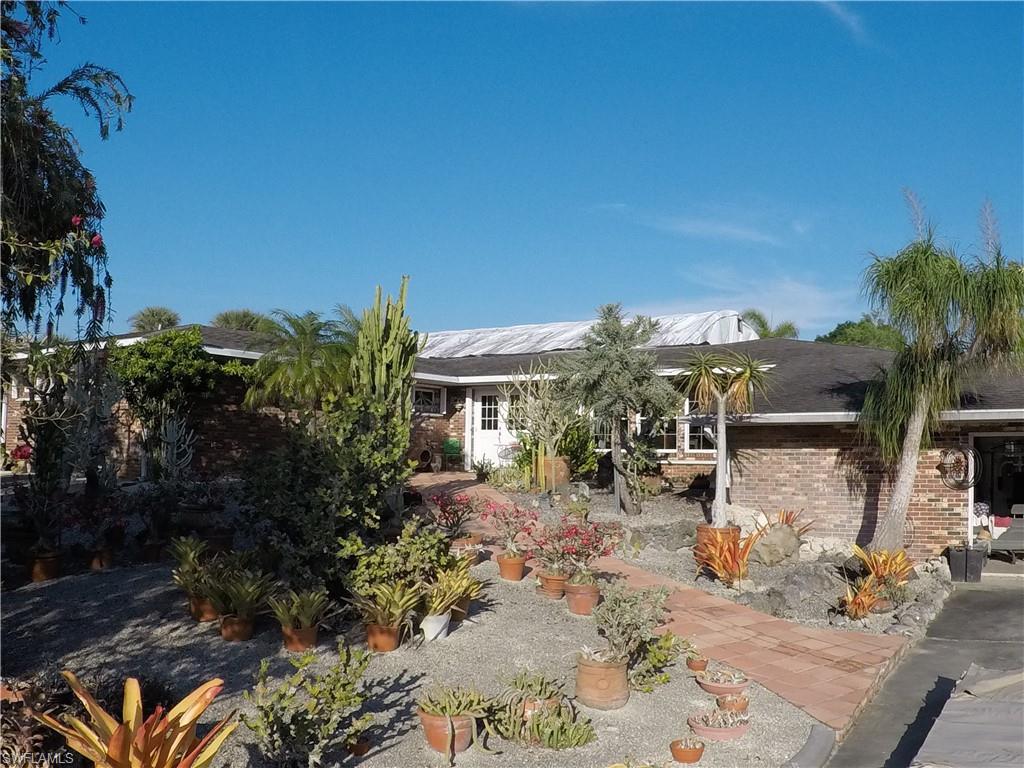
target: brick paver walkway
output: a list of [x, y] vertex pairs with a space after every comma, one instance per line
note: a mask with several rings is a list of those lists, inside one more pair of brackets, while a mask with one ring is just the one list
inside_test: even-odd
[[[904, 637], [808, 627], [771, 616], [660, 575], [654, 574], [617, 558], [606, 558], [598, 562], [599, 570], [620, 575], [635, 587], [666, 586], [672, 591], [666, 604], [670, 615], [666, 628], [693, 641], [705, 655], [743, 671], [751, 678], [838, 732], [839, 738], [846, 732], [859, 710], [869, 701], [904, 650]], [[495, 501], [508, 502], [502, 494], [487, 486], [476, 484], [472, 476], [462, 473], [445, 473], [441, 475], [416, 474], [411, 483], [428, 496], [439, 491], [464, 492]]]

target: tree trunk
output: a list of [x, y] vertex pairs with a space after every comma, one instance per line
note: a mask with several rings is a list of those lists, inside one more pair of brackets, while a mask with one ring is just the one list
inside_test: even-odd
[[926, 395], [920, 393], [907, 425], [900, 457], [898, 462], [889, 500], [884, 516], [878, 521], [873, 538], [869, 546], [870, 550], [883, 549], [895, 549], [903, 546], [904, 529], [915, 480], [921, 444], [927, 416], [928, 402]]
[[726, 426], [726, 405], [724, 397], [720, 396], [717, 398], [716, 431], [716, 467], [715, 496], [712, 507], [712, 527], [725, 527], [728, 522], [726, 513], [728, 460]]
[[622, 461], [622, 447], [623, 441], [621, 420], [615, 420], [611, 430], [611, 447], [610, 454], [613, 467], [613, 484], [616, 502], [616, 509], [628, 515], [637, 515], [629, 492], [626, 473]]

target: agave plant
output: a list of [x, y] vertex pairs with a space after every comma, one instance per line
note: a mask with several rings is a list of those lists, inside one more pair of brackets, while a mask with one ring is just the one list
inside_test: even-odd
[[307, 590], [299, 592], [292, 590], [282, 596], [268, 596], [267, 603], [275, 617], [283, 627], [295, 629], [306, 629], [318, 626], [325, 621], [332, 609], [332, 603], [326, 590]]
[[130, 677], [125, 681], [122, 711], [123, 722], [108, 714], [85, 689], [73, 673], [64, 671], [63, 676], [88, 713], [91, 723], [87, 724], [78, 718], [66, 714], [64, 723], [45, 713], [32, 713], [39, 721], [65, 738], [68, 747], [94, 763], [99, 768], [206, 768], [237, 725], [232, 712], [220, 721], [201, 739], [196, 736], [197, 722], [223, 688], [222, 679], [213, 679], [201, 685], [170, 710], [157, 707], [149, 717], [144, 719], [139, 680]]
[[718, 580], [729, 586], [738, 586], [747, 576], [749, 558], [753, 548], [764, 529], [757, 530], [741, 540], [728, 537], [722, 529], [711, 529], [711, 537], [694, 553], [698, 566], [698, 573], [705, 568], [709, 569]]

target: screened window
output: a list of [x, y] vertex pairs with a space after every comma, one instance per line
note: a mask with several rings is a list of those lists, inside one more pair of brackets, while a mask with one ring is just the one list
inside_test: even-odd
[[[714, 436], [716, 428], [714, 422], [706, 418], [697, 418], [693, 421], [688, 419], [685, 427], [686, 447], [686, 452], [714, 452], [716, 448]], [[688, 416], [701, 417], [702, 415], [699, 411], [692, 407], [688, 399], [684, 407], [684, 413]]]
[[497, 395], [481, 395], [480, 416], [480, 429], [483, 431], [496, 431], [499, 427], [499, 405]]
[[442, 392], [441, 388], [417, 386], [413, 390], [413, 407], [415, 412], [426, 414], [442, 414]]
[[605, 419], [593, 419], [591, 428], [596, 450], [609, 450], [611, 447], [611, 426], [609, 421]]

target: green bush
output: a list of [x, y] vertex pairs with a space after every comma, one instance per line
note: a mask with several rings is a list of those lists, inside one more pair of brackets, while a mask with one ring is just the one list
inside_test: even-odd
[[357, 557], [355, 566], [348, 575], [349, 587], [358, 594], [365, 594], [374, 584], [394, 584], [403, 582], [412, 586], [427, 581], [432, 581], [438, 571], [454, 567], [458, 558], [449, 552], [449, 540], [442, 532], [426, 526], [417, 518], [406, 523], [397, 541], [374, 545]]
[[245, 697], [256, 709], [255, 715], [241, 715], [242, 721], [255, 735], [258, 749], [267, 761], [283, 768], [313, 768], [320, 765], [328, 751], [356, 741], [360, 734], [373, 722], [370, 714], [358, 715], [365, 699], [363, 676], [371, 657], [368, 651], [350, 649], [339, 640], [337, 663], [325, 672], [316, 674], [311, 668], [317, 657], [311, 651], [290, 662], [296, 671], [275, 688], [269, 684], [269, 658], [261, 662], [254, 691], [245, 693]]
[[558, 454], [565, 457], [568, 462], [571, 476], [578, 479], [591, 477], [597, 470], [597, 458], [596, 447], [591, 430], [591, 425], [589, 421], [584, 421], [568, 429], [558, 444]]
[[446, 438], [442, 444], [442, 454], [446, 456], [457, 456], [462, 454], [462, 447], [459, 440], [452, 438]]
[[636, 661], [629, 671], [630, 688], [643, 692], [651, 692], [656, 687], [670, 681], [670, 676], [666, 669], [673, 665], [682, 653], [692, 646], [685, 640], [669, 631], [646, 642], [635, 656]]

